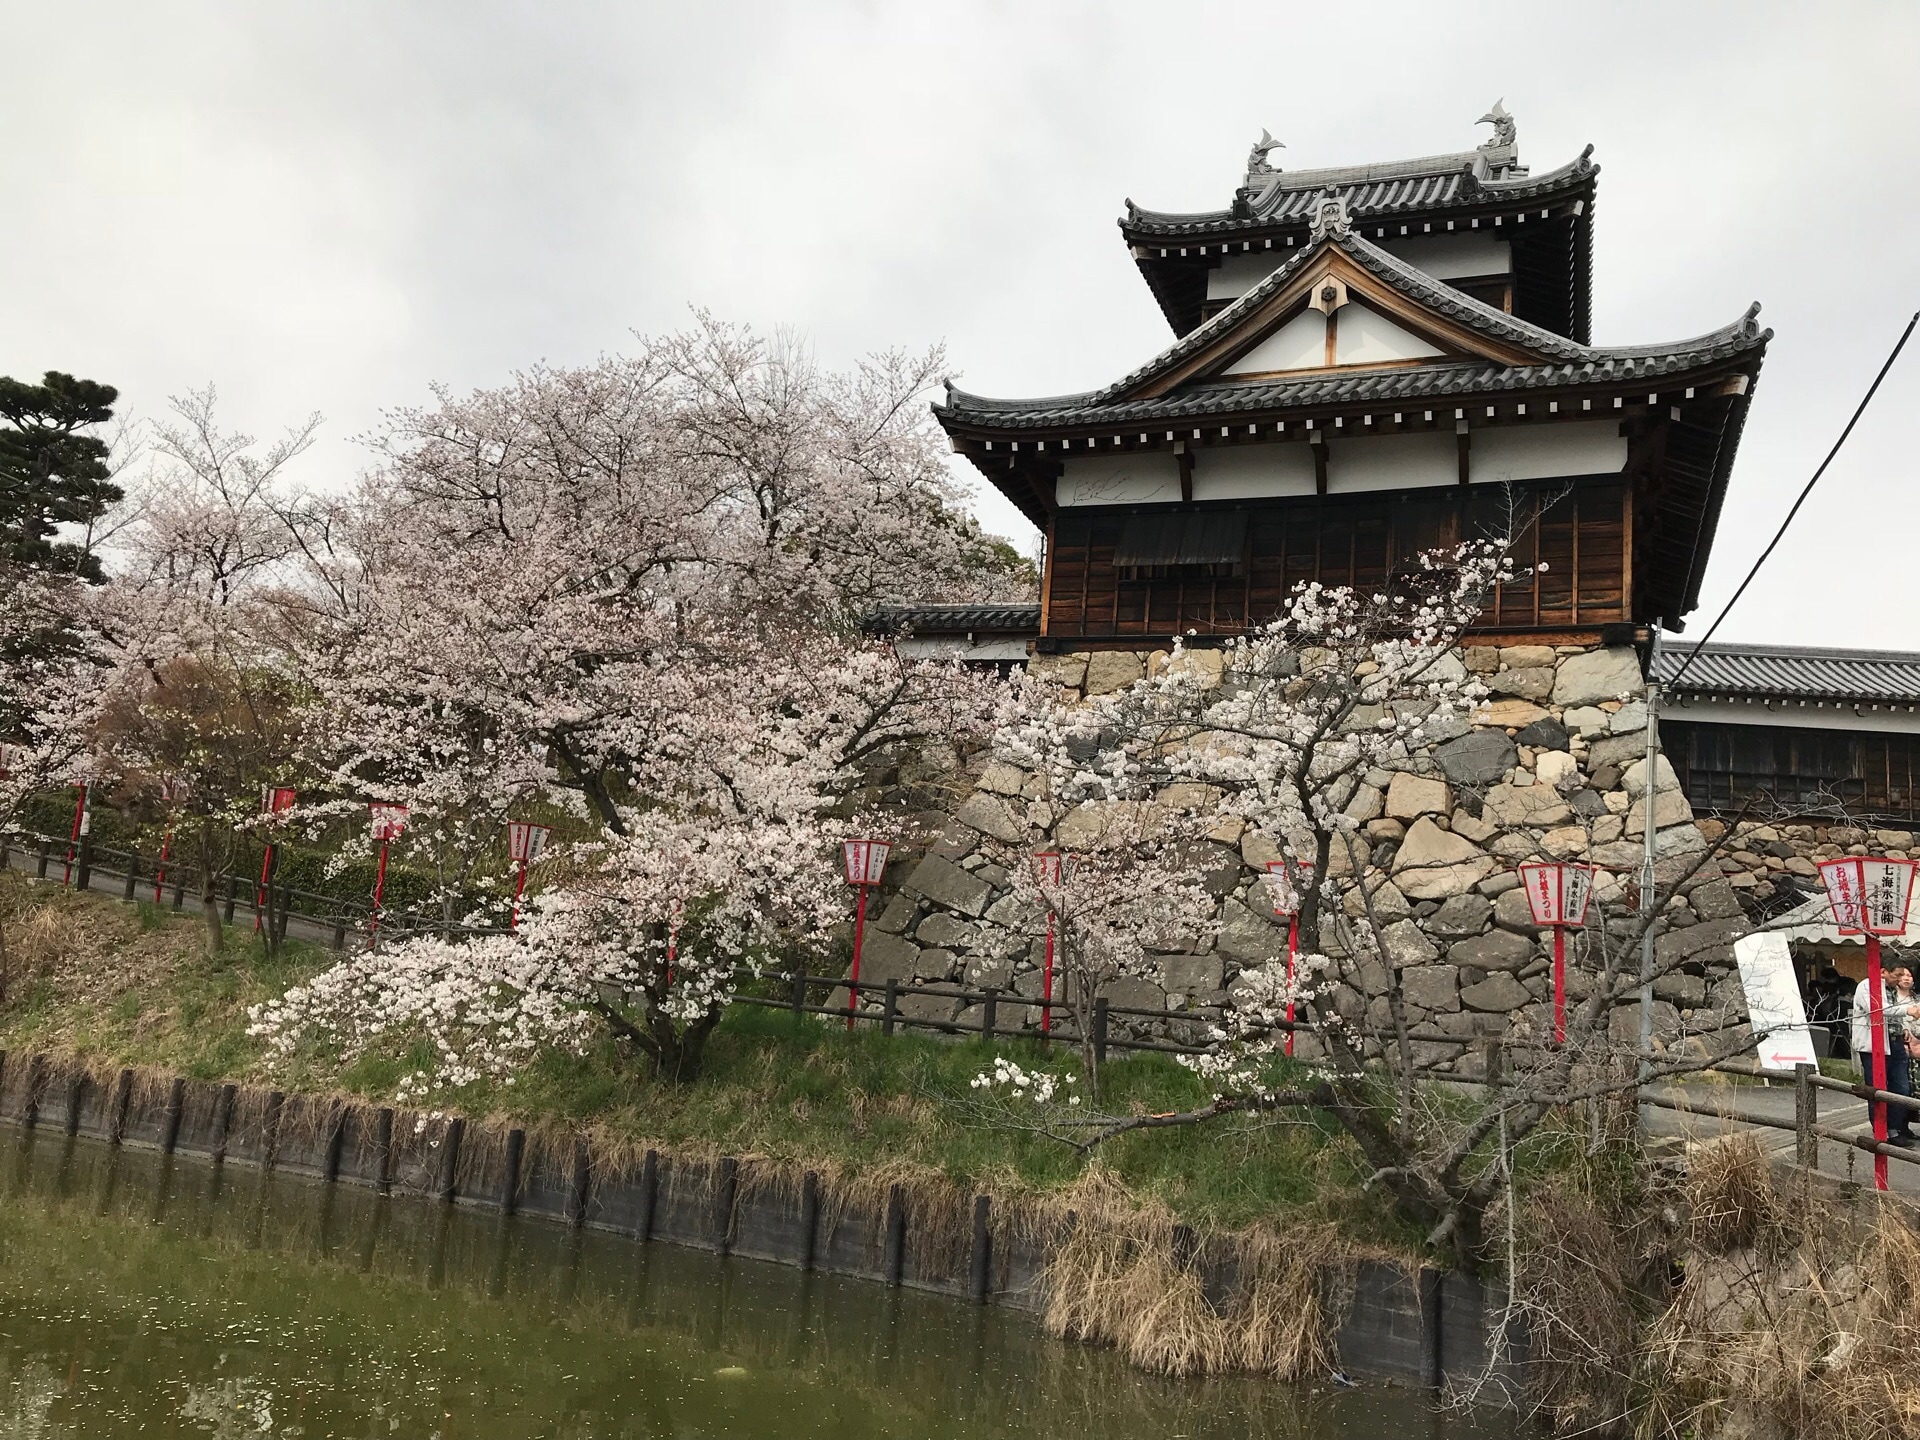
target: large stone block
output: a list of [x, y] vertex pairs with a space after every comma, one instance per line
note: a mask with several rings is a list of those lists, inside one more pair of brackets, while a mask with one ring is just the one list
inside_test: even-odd
[[1203, 996], [1221, 993], [1224, 985], [1224, 961], [1219, 953], [1203, 955], [1175, 954], [1158, 956], [1159, 983], [1168, 994]]
[[1444, 781], [1401, 772], [1395, 774], [1385, 796], [1385, 812], [1388, 818], [1411, 821], [1428, 814], [1446, 815], [1450, 810], [1452, 802], [1449, 788]]
[[1551, 694], [1555, 683], [1555, 670], [1549, 665], [1506, 669], [1486, 678], [1488, 687], [1495, 695], [1514, 697], [1533, 702], [1545, 701]]
[[918, 912], [918, 906], [913, 896], [905, 893], [896, 893], [890, 899], [880, 915], [872, 919], [871, 923], [881, 930], [902, 934], [912, 923]]
[[1222, 908], [1222, 922], [1216, 937], [1216, 947], [1221, 953], [1242, 964], [1257, 964], [1285, 953], [1285, 933], [1239, 902], [1229, 899]]
[[1492, 975], [1480, 982], [1464, 987], [1459, 994], [1459, 1003], [1468, 1009], [1484, 1013], [1501, 1013], [1523, 1008], [1532, 998], [1525, 986], [1511, 974], [1500, 972]]
[[1383, 926], [1380, 937], [1382, 948], [1389, 961], [1402, 967], [1423, 965], [1438, 958], [1439, 952], [1413, 919], [1406, 919]]
[[975, 940], [977, 933], [975, 927], [945, 911], [936, 910], [919, 923], [914, 937], [922, 944], [960, 949], [969, 947]]
[[1491, 730], [1477, 730], [1436, 747], [1433, 757], [1454, 785], [1479, 788], [1501, 781], [1519, 760], [1514, 742], [1505, 735]]
[[1449, 947], [1447, 958], [1451, 964], [1486, 971], [1510, 972], [1524, 968], [1538, 953], [1531, 939], [1507, 931], [1496, 929], [1485, 934], [1460, 941]]
[[1085, 683], [1090, 656], [1083, 652], [1068, 654], [1036, 654], [1030, 658], [1027, 668], [1028, 675], [1076, 690]]
[[1161, 1011], [1166, 1010], [1166, 994], [1149, 980], [1133, 976], [1121, 976], [1106, 980], [1095, 993], [1108, 1001], [1110, 1006]]
[[1494, 923], [1503, 929], [1530, 936], [1536, 934], [1538, 929], [1532, 919], [1532, 913], [1524, 887], [1518, 887], [1497, 897], [1494, 904]]
[[1559, 657], [1554, 647], [1547, 645], [1517, 645], [1502, 648], [1499, 653], [1500, 662], [1504, 666], [1515, 668], [1554, 667]]
[[1451, 965], [1426, 965], [1402, 971], [1401, 978], [1403, 994], [1409, 1002], [1431, 1012], [1454, 1012], [1459, 1010], [1460, 1003], [1457, 971]]
[[905, 983], [912, 982], [920, 963], [920, 948], [909, 941], [883, 931], [867, 931], [862, 941], [860, 981], [863, 991], [870, 984], [883, 984], [890, 979]]
[[1411, 899], [1443, 899], [1466, 891], [1496, 868], [1494, 860], [1466, 839], [1439, 828], [1430, 818], [1423, 817], [1412, 826], [1394, 858], [1393, 877], [1398, 888]]
[[955, 819], [1004, 843], [1017, 843], [1025, 832], [1010, 812], [1005, 801], [992, 794], [976, 791], [959, 806], [955, 813]]
[[1105, 694], [1122, 689], [1145, 677], [1145, 669], [1141, 654], [1129, 651], [1103, 651], [1092, 652], [1086, 668], [1085, 689], [1089, 696]]
[[1005, 796], [1018, 796], [1029, 777], [1027, 772], [1006, 762], [994, 761], [985, 767], [978, 783], [979, 788], [993, 794]]
[[1342, 814], [1363, 824], [1382, 816], [1385, 808], [1385, 798], [1380, 788], [1366, 784], [1359, 784], [1341, 809]]
[[994, 903], [986, 910], [984, 918], [994, 925], [1021, 932], [1033, 930], [1041, 924], [1045, 914], [1038, 905], [1010, 893]]
[[[1644, 752], [1644, 734], [1641, 735], [1642, 747], [1639, 758], [1626, 765], [1621, 775], [1621, 785], [1631, 798], [1638, 799], [1644, 795], [1647, 788], [1647, 767]], [[1655, 793], [1680, 790], [1678, 778], [1665, 754], [1657, 754], [1655, 758]]]
[[1572, 811], [1560, 793], [1552, 787], [1538, 784], [1521, 786], [1500, 783], [1487, 790], [1482, 817], [1492, 823], [1508, 828], [1548, 829], [1572, 819]]
[[1426, 932], [1442, 940], [1462, 939], [1478, 935], [1485, 929], [1493, 911], [1493, 904], [1483, 896], [1470, 892], [1449, 898], [1425, 923]]
[[1632, 647], [1609, 647], [1563, 658], [1558, 665], [1552, 695], [1553, 702], [1562, 707], [1596, 705], [1603, 701], [1622, 699], [1643, 694], [1644, 686], [1638, 654]]
[[[1684, 794], [1677, 790], [1659, 790], [1652, 797], [1654, 827], [1657, 831], [1672, 826], [1689, 824], [1693, 818], [1690, 803]], [[1625, 818], [1625, 832], [1629, 837], [1643, 835], [1646, 827], [1647, 800], [1642, 798], [1632, 803]]]
[[1655, 964], [1661, 968], [1687, 962], [1705, 963], [1708, 959], [1717, 958], [1712, 952], [1730, 948], [1734, 941], [1750, 933], [1753, 927], [1743, 916], [1701, 922], [1662, 934], [1655, 941]]
[[991, 897], [991, 888], [983, 881], [956, 865], [935, 855], [929, 855], [917, 866], [904, 883], [903, 888], [917, 893], [936, 903], [978, 918], [984, 911]]
[[1540, 705], [1521, 699], [1507, 698], [1489, 702], [1473, 714], [1473, 722], [1480, 726], [1507, 729], [1525, 728], [1541, 720], [1551, 718], [1551, 713]]

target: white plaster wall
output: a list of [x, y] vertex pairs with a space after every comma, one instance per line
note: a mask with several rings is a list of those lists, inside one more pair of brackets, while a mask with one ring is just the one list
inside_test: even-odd
[[1329, 445], [1328, 462], [1329, 493], [1340, 493], [1403, 489], [1458, 484], [1458, 448], [1453, 433], [1415, 433], [1335, 441]]
[[1022, 638], [993, 639], [969, 642], [962, 636], [918, 637], [909, 636], [895, 640], [895, 649], [902, 656], [915, 659], [922, 658], [941, 660], [955, 658], [965, 661], [1024, 661], [1028, 658], [1029, 640]]
[[1208, 272], [1207, 299], [1212, 300], [1236, 298], [1245, 293], [1283, 263], [1294, 251], [1260, 251], [1225, 256], [1219, 265]]
[[1194, 500], [1211, 500], [1306, 495], [1315, 493], [1315, 470], [1311, 449], [1304, 443], [1281, 443], [1198, 450], [1194, 455]]
[[1226, 369], [1226, 374], [1253, 374], [1325, 366], [1325, 317], [1318, 311], [1306, 310], [1282, 326]]
[[1628, 447], [1616, 421], [1602, 420], [1522, 425], [1472, 431], [1470, 451], [1470, 478], [1475, 484], [1620, 472], [1626, 463]]
[[1351, 302], [1336, 311], [1335, 363], [1341, 365], [1373, 364], [1388, 361], [1441, 357], [1444, 352], [1375, 311], [1358, 302]]
[[1511, 247], [1509, 242], [1480, 232], [1413, 236], [1375, 241], [1381, 248], [1429, 275], [1442, 280], [1509, 273], [1511, 269]]
[[1142, 453], [1067, 459], [1055, 493], [1061, 506], [1100, 505], [1181, 500], [1178, 460], [1168, 452], [1146, 452]]

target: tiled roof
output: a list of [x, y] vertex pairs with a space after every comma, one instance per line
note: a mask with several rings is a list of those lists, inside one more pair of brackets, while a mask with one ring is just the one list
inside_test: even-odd
[[881, 607], [868, 616], [863, 626], [872, 634], [896, 634], [905, 631], [918, 635], [940, 635], [978, 633], [1005, 633], [1036, 634], [1039, 628], [1040, 608], [1038, 603], [941, 604], [924, 603]]
[[1474, 151], [1385, 164], [1280, 172], [1238, 209], [1191, 213], [1157, 212], [1128, 204], [1128, 214], [1119, 223], [1130, 236], [1176, 238], [1271, 228], [1309, 221], [1313, 201], [1322, 193], [1342, 193], [1356, 221], [1438, 210], [1543, 199], [1585, 186], [1599, 171], [1588, 148], [1578, 159], [1541, 176], [1505, 179], [1483, 178], [1476, 169], [1480, 156]]
[[1764, 346], [1772, 334], [1756, 325], [1757, 304], [1732, 324], [1705, 335], [1667, 345], [1600, 347], [1584, 345], [1509, 315], [1448, 286], [1355, 234], [1328, 240], [1360, 265], [1428, 308], [1486, 336], [1537, 353], [1546, 364], [1514, 366], [1478, 361], [1304, 374], [1274, 379], [1199, 382], [1154, 399], [1127, 400], [1123, 397], [1233, 329], [1270, 296], [1289, 283], [1323, 251], [1318, 245], [1297, 253], [1226, 308], [1126, 377], [1095, 392], [1030, 399], [994, 399], [949, 388], [946, 405], [934, 407], [941, 419], [1004, 427], [1146, 420], [1322, 404], [1406, 400], [1473, 393], [1632, 380], [1682, 372]]
[[1920, 653], [1718, 643], [1709, 643], [1688, 663], [1695, 646], [1679, 644], [1664, 646], [1655, 666], [1655, 677], [1667, 685], [1685, 667], [1678, 693], [1703, 697], [1721, 695], [1759, 698], [1829, 700], [1876, 703], [1920, 704]]

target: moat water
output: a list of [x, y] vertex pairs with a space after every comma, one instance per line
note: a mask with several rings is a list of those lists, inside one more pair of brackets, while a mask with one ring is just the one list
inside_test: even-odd
[[606, 1437], [866, 1440], [870, 1437], [1188, 1437], [1193, 1440], [1486, 1440], [1514, 1433], [1499, 1414], [1443, 1414], [1419, 1391], [1252, 1379], [1173, 1381], [1143, 1375], [1102, 1350], [1052, 1341], [1022, 1314], [855, 1281], [373, 1193], [38, 1132], [0, 1129], [0, 1440], [66, 1440], [70, 1437], [502, 1437]]

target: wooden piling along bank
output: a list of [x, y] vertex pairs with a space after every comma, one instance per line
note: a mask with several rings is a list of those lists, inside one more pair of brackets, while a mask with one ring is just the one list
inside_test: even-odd
[[[474, 1124], [459, 1116], [428, 1119], [393, 1108], [226, 1083], [155, 1077], [127, 1069], [101, 1073], [71, 1059], [0, 1052], [0, 1122], [336, 1184], [624, 1235], [639, 1243], [662, 1243], [865, 1279], [1038, 1313], [1045, 1306], [1044, 1271], [1062, 1230], [997, 1213], [990, 1195], [977, 1195], [955, 1214], [918, 1213], [914, 1192], [900, 1184], [833, 1186], [816, 1171], [798, 1175], [729, 1156], [706, 1161], [649, 1150], [603, 1154], [584, 1136], [557, 1143], [519, 1128]], [[1363, 1260], [1354, 1268], [1334, 1341], [1341, 1368], [1353, 1376], [1433, 1387], [1483, 1376], [1501, 1327], [1502, 1299], [1469, 1276]], [[1196, 1272], [1208, 1298], [1218, 1303], [1236, 1292], [1240, 1278], [1231, 1254], [1186, 1232], [1178, 1263]], [[1518, 1382], [1523, 1361], [1507, 1361], [1508, 1380]]]

